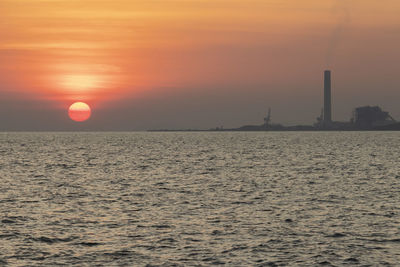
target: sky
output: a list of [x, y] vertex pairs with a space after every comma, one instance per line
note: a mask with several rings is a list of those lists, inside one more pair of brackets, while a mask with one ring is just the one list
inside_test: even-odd
[[[262, 124], [268, 108], [272, 108], [272, 122], [289, 125], [300, 124], [312, 124], [320, 114], [323, 103], [323, 70], [332, 69], [333, 89], [333, 120], [348, 121], [355, 106], [378, 105], [400, 121], [400, 84], [399, 80], [400, 44], [400, 0], [146, 0], [0, 0], [0, 131], [92, 130], [106, 131], [160, 129], [205, 129], [221, 126], [228, 128], [251, 124]], [[76, 101], [86, 102], [92, 109], [92, 119], [82, 123], [73, 122], [68, 116], [68, 107]]]

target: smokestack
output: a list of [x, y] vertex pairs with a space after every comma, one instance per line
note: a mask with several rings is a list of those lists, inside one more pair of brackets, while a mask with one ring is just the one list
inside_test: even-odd
[[332, 121], [331, 108], [331, 72], [330, 70], [326, 70], [324, 73], [324, 122], [327, 123], [328, 123]]

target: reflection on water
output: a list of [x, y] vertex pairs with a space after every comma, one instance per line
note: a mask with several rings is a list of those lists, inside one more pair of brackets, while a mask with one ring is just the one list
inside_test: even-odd
[[312, 133], [34, 133], [0, 133], [0, 264], [36, 266], [65, 264], [70, 265], [183, 265], [273, 266], [286, 265], [396, 265], [400, 260], [400, 202], [399, 133]]

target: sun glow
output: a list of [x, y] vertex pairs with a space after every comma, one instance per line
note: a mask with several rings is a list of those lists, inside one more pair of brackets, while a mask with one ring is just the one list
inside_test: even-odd
[[102, 77], [94, 75], [88, 74], [71, 74], [67, 75], [64, 75], [60, 77], [60, 81], [59, 82], [62, 89], [66, 90], [70, 93], [87, 93], [97, 88], [100, 88], [104, 86], [105, 81]]

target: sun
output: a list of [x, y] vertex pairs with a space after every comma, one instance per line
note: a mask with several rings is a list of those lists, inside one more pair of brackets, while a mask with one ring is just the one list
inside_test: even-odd
[[86, 103], [80, 102], [76, 102], [70, 106], [68, 111], [69, 117], [73, 120], [77, 122], [81, 122], [85, 121], [89, 119], [91, 115], [91, 108]]

